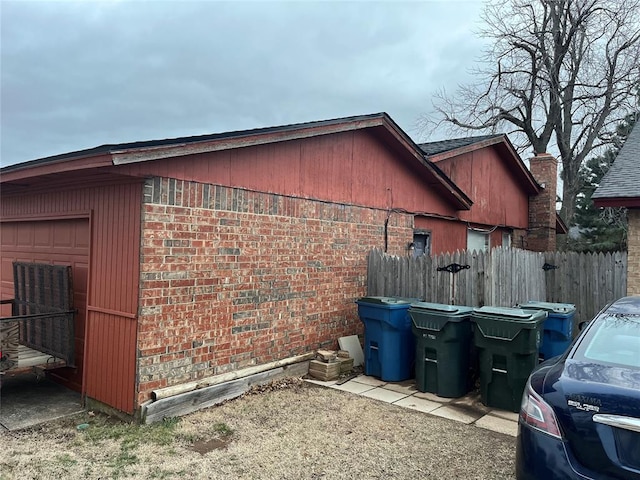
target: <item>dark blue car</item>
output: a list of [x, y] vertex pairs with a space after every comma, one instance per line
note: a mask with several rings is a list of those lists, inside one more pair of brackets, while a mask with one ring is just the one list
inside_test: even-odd
[[518, 480], [613, 479], [640, 479], [640, 297], [625, 297], [603, 309], [584, 329], [564, 355], [547, 360], [538, 366], [531, 375], [524, 392], [519, 421], [516, 456], [516, 475]]

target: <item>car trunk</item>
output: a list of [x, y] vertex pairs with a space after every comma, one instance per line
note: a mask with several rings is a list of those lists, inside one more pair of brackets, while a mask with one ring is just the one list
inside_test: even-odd
[[[559, 424], [573, 454], [580, 463], [591, 470], [617, 478], [640, 478], [640, 372], [636, 369], [571, 360], [567, 360], [561, 376], [562, 391], [549, 394], [564, 396], [563, 401], [554, 401]], [[553, 370], [548, 378], [554, 376]], [[560, 372], [555, 372], [556, 379]]]

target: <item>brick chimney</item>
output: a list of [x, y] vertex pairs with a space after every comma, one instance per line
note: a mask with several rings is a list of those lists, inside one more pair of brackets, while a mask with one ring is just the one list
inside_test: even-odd
[[529, 197], [529, 226], [527, 242], [527, 249], [542, 252], [556, 250], [556, 219], [557, 161], [555, 157], [546, 153], [542, 153], [530, 158], [530, 170], [537, 181], [543, 188], [539, 195]]

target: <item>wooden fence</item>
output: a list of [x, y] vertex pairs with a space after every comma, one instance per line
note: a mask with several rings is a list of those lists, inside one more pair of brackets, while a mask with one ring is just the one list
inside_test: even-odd
[[627, 286], [627, 252], [619, 252], [604, 254], [581, 254], [573, 252], [546, 252], [545, 261], [559, 268], [550, 270], [545, 274], [546, 284], [546, 301], [572, 303], [576, 305], [576, 316], [577, 322], [590, 320], [605, 306], [610, 302], [619, 298], [626, 296]]
[[[371, 251], [368, 258], [368, 270], [367, 291], [370, 296], [400, 296], [420, 299], [430, 302], [463, 305], [475, 307], [487, 305], [498, 306], [512, 306], [532, 300], [576, 304], [575, 325], [591, 318], [609, 302], [626, 295], [626, 280], [627, 258], [626, 253], [618, 252], [611, 254], [580, 254], [572, 252], [549, 252], [543, 253], [499, 247], [487, 252], [463, 251], [431, 257], [423, 256], [417, 258], [390, 256], [378, 250]], [[442, 269], [453, 264], [463, 267], [456, 274]]]

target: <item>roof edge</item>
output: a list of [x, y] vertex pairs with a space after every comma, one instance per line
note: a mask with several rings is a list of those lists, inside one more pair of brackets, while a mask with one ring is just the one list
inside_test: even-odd
[[105, 155], [120, 154], [137, 151], [144, 152], [158, 151], [186, 145], [195, 145], [225, 140], [229, 141], [258, 135], [283, 133], [308, 129], [327, 127], [337, 125], [380, 120], [387, 114], [383, 112], [358, 116], [343, 117], [327, 120], [322, 120], [277, 126], [225, 132], [193, 136], [115, 144], [104, 144], [96, 147], [40, 158], [5, 166], [0, 168], [0, 174], [7, 174], [13, 172], [35, 168], [39, 166], [57, 164], [94, 157], [104, 158]]
[[603, 197], [595, 198], [591, 196], [595, 206], [599, 208], [614, 207], [636, 208], [640, 208], [640, 197]]
[[224, 137], [199, 141], [181, 142], [164, 145], [119, 149], [113, 149], [111, 153], [114, 165], [122, 165], [162, 159], [178, 156], [197, 154], [266, 144], [308, 138], [321, 135], [325, 135], [368, 128], [381, 125], [386, 114], [379, 113], [360, 117], [347, 117], [340, 119], [299, 124], [255, 130], [240, 131], [232, 137]]
[[424, 156], [434, 163], [446, 159], [466, 153], [481, 149], [501, 142], [506, 138], [506, 134], [499, 134], [494, 137], [486, 139], [449, 150], [431, 155], [424, 154], [426, 155]]
[[474, 202], [435, 164], [426, 158], [423, 153], [418, 144], [413, 141], [395, 122], [389, 115], [385, 113], [384, 118], [386, 128], [395, 134], [397, 140], [401, 142], [405, 148], [412, 152], [414, 157], [422, 166], [426, 167], [429, 171], [438, 181], [446, 193], [455, 199], [458, 204], [460, 210], [469, 210]]
[[457, 209], [468, 210], [473, 202], [457, 185], [432, 162], [425, 158], [421, 149], [395, 122], [386, 112], [347, 117], [279, 126], [206, 135], [129, 143], [111, 144], [30, 161], [8, 166], [0, 169], [0, 183], [14, 181], [36, 176], [95, 167], [116, 166], [170, 158], [180, 156], [198, 154], [307, 138], [344, 132], [377, 127], [383, 128], [422, 165], [441, 187], [443, 194], [447, 195]]

